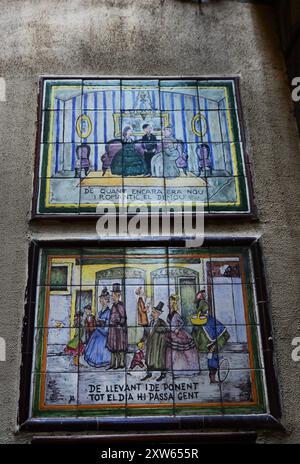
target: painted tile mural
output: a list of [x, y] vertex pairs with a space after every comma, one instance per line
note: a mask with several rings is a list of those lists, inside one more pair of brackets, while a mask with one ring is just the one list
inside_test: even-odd
[[118, 206], [122, 194], [126, 194], [129, 204], [160, 204], [185, 205], [192, 208], [201, 203], [209, 213], [248, 213], [250, 209], [247, 173], [239, 122], [235, 80], [107, 80], [61, 79], [44, 81], [39, 152], [38, 188], [36, 214], [94, 214], [98, 204], [112, 203]]
[[260, 350], [260, 326], [256, 311], [255, 282], [247, 247], [219, 247], [207, 249], [152, 248], [67, 248], [63, 249], [47, 248], [41, 249], [36, 291], [36, 308], [31, 400], [31, 417], [76, 416], [134, 416], [211, 414], [262, 413], [267, 411], [264, 378], [264, 367]]

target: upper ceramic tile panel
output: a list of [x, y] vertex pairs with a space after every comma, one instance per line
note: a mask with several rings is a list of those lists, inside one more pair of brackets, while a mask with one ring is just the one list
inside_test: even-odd
[[[40, 187], [35, 189], [34, 215], [95, 215], [98, 203], [105, 201], [119, 205], [125, 193], [134, 207], [140, 202], [149, 209], [151, 202], [164, 206], [169, 203], [184, 206], [189, 209], [202, 205], [208, 214], [217, 215], [221, 213], [246, 215], [253, 213], [248, 164], [245, 151], [239, 108], [240, 107], [236, 79], [47, 79], [43, 81], [39, 143], [37, 150], [38, 165], [36, 183]], [[57, 189], [64, 192], [63, 202], [57, 193]], [[78, 182], [70, 181], [71, 177], [78, 178]]]

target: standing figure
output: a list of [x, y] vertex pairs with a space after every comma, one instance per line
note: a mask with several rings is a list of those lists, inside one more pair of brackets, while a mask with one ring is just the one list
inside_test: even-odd
[[100, 308], [97, 319], [96, 323], [96, 327], [93, 332], [86, 347], [84, 357], [85, 361], [91, 366], [97, 368], [109, 365], [111, 357], [111, 353], [107, 348], [108, 327], [110, 315], [109, 303], [110, 297], [109, 293], [106, 287], [104, 287], [100, 295], [99, 299], [99, 303]]
[[138, 297], [137, 302], [138, 323], [138, 325], [143, 327], [148, 326], [149, 323], [148, 318], [147, 312], [147, 308], [145, 304], [143, 296], [144, 296], [143, 290], [142, 287], [138, 287], [135, 291], [135, 293]]
[[111, 162], [110, 167], [112, 175], [137, 176], [146, 175], [147, 171], [147, 166], [143, 155], [143, 151], [141, 146], [134, 143], [133, 134], [133, 128], [130, 126], [126, 126], [123, 130], [122, 137], [123, 144], [120, 149], [115, 155]]
[[167, 323], [169, 326], [169, 332], [167, 338], [166, 361], [166, 366], [168, 370], [173, 370], [175, 376], [191, 376], [199, 373], [200, 371], [198, 351], [197, 350], [196, 345], [192, 337], [184, 328], [184, 322], [179, 312], [178, 302], [179, 296], [172, 294], [169, 299], [169, 313], [167, 319]]
[[64, 352], [72, 358], [74, 367], [75, 366], [79, 366], [79, 356], [81, 356], [84, 352], [84, 344], [82, 339], [82, 335], [81, 318], [82, 315], [80, 311], [77, 311], [74, 316], [74, 325], [75, 329], [73, 337], [70, 340], [64, 350]]
[[160, 317], [163, 311], [164, 302], [160, 302], [157, 306], [152, 308], [152, 318], [149, 326], [145, 328], [144, 335], [142, 340], [146, 342], [146, 352], [145, 359], [147, 367], [147, 375], [140, 380], [144, 381], [152, 377], [152, 371], [161, 371], [160, 376], [155, 380], [160, 381], [166, 377], [166, 365], [165, 361], [166, 351], [166, 344], [167, 324]]
[[109, 369], [125, 368], [125, 355], [128, 349], [128, 340], [127, 317], [124, 303], [120, 301], [121, 297], [120, 283], [114, 283], [112, 287], [112, 294], [113, 304], [111, 308], [110, 314], [107, 344], [106, 346], [111, 353], [111, 360]]
[[195, 302], [199, 317], [200, 316], [208, 316], [209, 309], [209, 305], [207, 301], [205, 288], [201, 290], [196, 294], [195, 298]]
[[208, 345], [207, 364], [209, 372], [209, 376], [210, 382], [211, 384], [218, 383], [218, 380], [217, 382], [216, 377], [219, 367], [219, 356], [217, 352], [216, 354], [216, 344], [214, 341], [212, 344]]
[[[196, 316], [203, 319], [204, 323], [200, 325], [194, 325], [191, 334], [196, 344], [197, 348], [200, 353], [208, 353], [208, 362], [210, 383], [216, 383], [215, 377], [218, 369], [218, 357], [216, 351], [220, 351], [230, 338], [230, 336], [225, 326], [214, 317], [209, 314], [209, 305], [206, 299], [206, 292], [204, 289], [196, 294], [196, 302], [197, 312]], [[191, 322], [193, 323], [193, 318], [191, 318]]]
[[84, 336], [86, 345], [88, 343], [93, 332], [95, 327], [95, 317], [92, 313], [92, 309], [90, 304], [89, 304], [84, 307], [83, 323], [84, 321]]
[[152, 135], [153, 127], [149, 124], [147, 123], [142, 126], [143, 131], [144, 129], [144, 134], [142, 138], [142, 146], [145, 151], [144, 152], [144, 156], [147, 167], [147, 171], [146, 175], [151, 175], [151, 161], [156, 151], [157, 147], [157, 141], [156, 137], [153, 133]]
[[210, 148], [208, 144], [202, 143], [196, 147], [196, 151], [198, 164], [198, 176], [204, 175], [202, 176], [205, 176], [208, 172], [211, 176], [212, 174], [212, 164], [210, 156]]
[[75, 173], [75, 177], [81, 177], [81, 170], [84, 169], [85, 175], [86, 176], [87, 176], [90, 168], [90, 162], [89, 160], [91, 148], [88, 144], [81, 144], [76, 147], [76, 160]]

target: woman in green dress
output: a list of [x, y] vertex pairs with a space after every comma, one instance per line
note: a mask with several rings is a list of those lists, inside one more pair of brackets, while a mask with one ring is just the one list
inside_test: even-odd
[[197, 348], [199, 352], [208, 352], [211, 344], [213, 343], [217, 344], [219, 350], [226, 344], [230, 337], [228, 332], [225, 326], [219, 321], [214, 317], [209, 314], [209, 305], [206, 299], [206, 294], [205, 290], [202, 290], [196, 294], [196, 300], [197, 314], [198, 318], [201, 317], [206, 317], [205, 323], [201, 325], [194, 325], [191, 334], [196, 344]]
[[147, 175], [147, 166], [144, 157], [142, 148], [139, 149], [139, 145], [134, 143], [133, 136], [133, 128], [130, 126], [125, 126], [122, 135], [122, 140], [123, 142], [121, 150], [118, 151], [112, 160], [110, 168], [113, 175], [121, 175], [129, 177], [132, 176], [140, 176]]

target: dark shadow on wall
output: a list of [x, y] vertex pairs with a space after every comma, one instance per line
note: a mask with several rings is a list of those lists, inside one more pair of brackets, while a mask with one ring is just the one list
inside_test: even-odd
[[[183, 3], [195, 3], [201, 5], [207, 4], [210, 3], [226, 3], [230, 2], [234, 3], [242, 3], [261, 4], [266, 4], [268, 5], [276, 3], [276, 0], [174, 0]], [[161, 0], [161, 4], [162, 4], [166, 1], [165, 0]]]
[[[258, 39], [253, 41], [254, 45], [260, 47], [261, 60], [257, 65], [260, 78], [255, 85], [249, 85], [247, 89], [248, 94], [247, 101], [249, 108], [245, 108], [245, 115], [246, 127], [248, 119], [256, 117], [256, 132], [251, 131], [247, 132], [248, 147], [251, 147], [249, 158], [253, 162], [254, 188], [261, 200], [263, 207], [261, 211], [259, 201], [257, 202], [260, 218], [263, 219], [267, 192], [268, 189], [260, 185], [259, 175], [266, 167], [262, 161], [263, 155], [269, 159], [267, 176], [272, 179], [275, 186], [274, 193], [274, 203], [270, 203], [269, 208], [280, 208], [282, 212], [282, 222], [291, 232], [296, 226], [295, 215], [299, 212], [298, 189], [298, 179], [300, 175], [300, 163], [299, 142], [296, 136], [296, 118], [300, 129], [300, 103], [294, 105], [299, 108], [294, 109], [291, 93], [291, 69], [294, 76], [300, 76], [300, 37], [293, 53], [286, 59], [287, 67], [286, 69], [280, 36], [279, 23], [276, 8], [271, 6], [262, 6], [252, 9], [253, 28]], [[252, 72], [254, 80], [256, 70], [249, 67], [247, 73], [249, 79]], [[277, 187], [281, 181], [280, 176], [290, 181], [283, 181], [284, 188]], [[265, 110], [261, 112], [257, 110], [260, 106]], [[267, 107], [267, 117], [263, 114]], [[284, 7], [287, 8], [285, 1], [283, 0]], [[282, 112], [277, 110], [282, 107]], [[257, 179], [254, 177], [257, 172]], [[282, 150], [277, 149], [282, 146]]]
[[[276, 3], [276, 0], [174, 0], [177, 2], [184, 3], [195, 4], [199, 6], [200, 14], [204, 14], [204, 9], [205, 5], [211, 4], [232, 3], [245, 3], [261, 5], [272, 5]], [[161, 5], [165, 4], [165, 0], [161, 0]]]
[[[277, 0], [277, 9], [282, 49], [286, 64], [288, 77], [290, 86], [294, 78], [300, 76], [300, 5], [299, 0]], [[297, 121], [299, 133], [300, 133], [300, 102], [294, 102], [294, 110]]]

